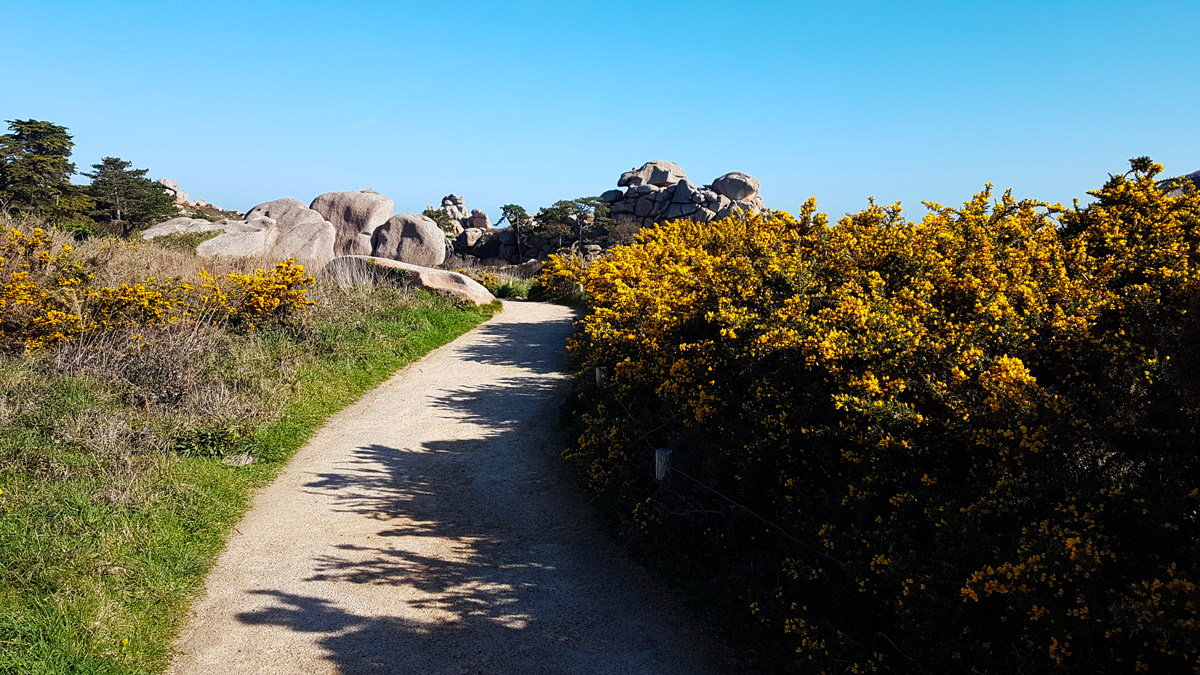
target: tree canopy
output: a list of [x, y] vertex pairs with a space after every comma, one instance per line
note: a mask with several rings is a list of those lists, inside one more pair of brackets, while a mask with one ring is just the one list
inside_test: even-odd
[[71, 184], [70, 177], [76, 173], [75, 165], [69, 160], [74, 144], [66, 128], [50, 122], [31, 120], [8, 120], [10, 133], [0, 136], [0, 206], [19, 213], [39, 215], [56, 224], [77, 220], [94, 205], [81, 187]]
[[92, 214], [99, 222], [104, 223], [116, 234], [125, 237], [140, 228], [174, 215], [173, 198], [146, 176], [148, 169], [133, 169], [131, 162], [115, 157], [104, 157], [100, 163], [92, 165], [94, 172], [82, 174], [93, 179], [87, 191], [96, 204], [96, 209]]

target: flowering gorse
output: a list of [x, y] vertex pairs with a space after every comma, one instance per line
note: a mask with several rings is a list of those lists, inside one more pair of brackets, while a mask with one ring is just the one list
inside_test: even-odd
[[249, 330], [261, 325], [284, 321], [292, 313], [312, 303], [306, 298], [306, 288], [314, 281], [294, 259], [277, 264], [271, 271], [258, 270], [249, 274], [228, 273], [222, 280], [202, 270], [198, 286], [173, 278], [150, 278], [131, 284], [125, 282], [114, 287], [92, 287], [93, 275], [85, 274], [81, 266], [71, 260], [72, 247], [65, 243], [54, 251], [50, 234], [39, 228], [28, 233], [13, 229], [0, 236], [0, 330], [0, 349], [10, 351], [20, 349], [37, 350], [59, 342], [76, 340], [90, 332], [143, 326], [168, 325], [183, 321], [203, 321]]
[[[1200, 193], [1168, 197], [1151, 165], [1111, 179], [1083, 209], [980, 193], [957, 210], [929, 202], [925, 219], [908, 222], [898, 207], [871, 206], [830, 226], [811, 199], [797, 217], [781, 212], [704, 224], [681, 221], [642, 231], [636, 245], [618, 248], [585, 270], [561, 265], [549, 273], [581, 282], [592, 301], [571, 347], [584, 368], [608, 367], [604, 387], [583, 387], [569, 405], [580, 433], [566, 454], [594, 490], [614, 500], [634, 529], [668, 539], [715, 574], [754, 569], [753, 619], [818, 671], [1039, 672], [1199, 671], [1200, 465], [1195, 460], [1200, 286]], [[674, 447], [677, 467], [706, 487], [662, 489], [649, 479], [654, 447]]]

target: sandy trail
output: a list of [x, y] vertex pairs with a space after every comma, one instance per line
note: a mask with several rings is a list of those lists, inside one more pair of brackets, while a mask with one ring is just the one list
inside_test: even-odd
[[557, 305], [513, 301], [495, 318], [401, 372], [327, 423], [268, 487], [259, 493], [206, 582], [206, 595], [195, 604], [168, 672], [180, 675], [320, 673], [663, 674], [714, 672], [704, 641], [599, 530], [558, 457], [563, 442], [555, 428], [558, 407], [569, 381], [561, 369], [573, 314]]

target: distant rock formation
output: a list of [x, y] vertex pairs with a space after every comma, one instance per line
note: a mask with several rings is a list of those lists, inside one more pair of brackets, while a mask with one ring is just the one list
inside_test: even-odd
[[600, 196], [611, 205], [611, 216], [619, 223], [633, 223], [643, 227], [686, 217], [696, 222], [709, 222], [725, 218], [738, 212], [755, 213], [765, 212], [766, 208], [759, 194], [759, 180], [742, 172], [731, 172], [717, 178], [711, 185], [697, 186], [687, 179], [685, 171], [673, 162], [652, 161], [621, 175], [617, 185], [625, 190], [609, 190]]
[[463, 230], [474, 228], [489, 231], [493, 229], [489, 216], [482, 210], [478, 209], [468, 210], [465, 204], [465, 199], [457, 194], [449, 194], [441, 200], [441, 206], [435, 209], [432, 205], [426, 208], [431, 211], [438, 210], [445, 211], [456, 225], [454, 234], [460, 234]]
[[174, 198], [176, 208], [182, 213], [191, 212], [198, 212], [210, 217], [223, 218], [228, 217], [241, 218], [245, 215], [240, 212], [224, 209], [200, 199], [192, 200], [187, 192], [180, 187], [176, 181], [168, 178], [159, 178], [155, 182], [162, 187], [164, 192]]

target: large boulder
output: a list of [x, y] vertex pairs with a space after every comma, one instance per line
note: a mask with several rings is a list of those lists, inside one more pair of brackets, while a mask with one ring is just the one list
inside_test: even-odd
[[296, 224], [281, 224], [270, 218], [257, 217], [249, 221], [230, 221], [241, 226], [202, 243], [195, 250], [200, 257], [259, 258], [272, 263], [292, 258], [310, 265], [323, 266], [333, 259], [333, 247], [336, 231], [332, 224], [323, 220], [310, 220]]
[[759, 179], [744, 173], [735, 171], [726, 174], [716, 179], [712, 185], [712, 189], [719, 194], [726, 197], [732, 201], [745, 201], [757, 195], [760, 185]]
[[646, 163], [639, 168], [625, 173], [621, 177], [618, 183], [618, 187], [635, 187], [645, 185], [652, 185], [660, 187], [665, 187], [677, 183], [685, 177], [685, 171], [675, 163], [661, 160], [654, 160]]
[[471, 212], [471, 227], [484, 230], [488, 230], [492, 229], [492, 224], [489, 217], [486, 212], [480, 209], [473, 209]]
[[217, 231], [222, 232], [242, 232], [259, 231], [266, 228], [266, 223], [260, 223], [226, 219], [214, 222], [203, 219], [196, 219], [184, 217], [179, 217], [158, 224], [144, 231], [141, 237], [145, 240], [150, 240], [162, 236], [181, 234], [193, 234]]
[[373, 192], [331, 192], [317, 196], [309, 206], [336, 227], [337, 234], [334, 245], [335, 255], [366, 255], [372, 252], [371, 238], [375, 230], [393, 215], [394, 203], [392, 199]]
[[421, 266], [435, 266], [443, 263], [446, 255], [446, 238], [444, 233], [434, 220], [423, 215], [415, 214], [399, 214], [392, 217], [374, 231], [371, 241], [372, 256], [390, 259]]
[[189, 203], [189, 194], [181, 188], [176, 181], [166, 178], [161, 178], [156, 181], [162, 188], [164, 192], [173, 197], [176, 204], [181, 205]]
[[758, 179], [738, 171], [732, 171], [713, 181], [713, 190], [720, 195], [730, 198], [734, 202], [743, 202], [758, 194]]
[[[469, 228], [460, 233], [455, 242], [455, 248], [459, 250], [464, 250], [469, 249], [475, 245], [485, 232], [481, 229], [475, 228]], [[508, 230], [500, 230], [502, 234]]]
[[178, 217], [155, 225], [142, 232], [143, 240], [150, 240], [160, 236], [200, 233], [223, 229], [216, 226], [213, 222], [203, 219], [196, 219], [185, 217]]
[[[197, 246], [196, 253], [201, 257], [210, 258], [215, 257], [238, 258], [256, 258], [264, 255], [266, 240], [266, 229], [254, 231], [244, 232], [226, 232]], [[258, 222], [269, 221], [272, 227], [275, 223], [267, 219], [258, 219]]]
[[262, 255], [270, 261], [280, 261], [292, 258], [312, 265], [323, 266], [329, 263], [334, 257], [334, 247], [337, 231], [333, 224], [323, 219], [303, 221], [297, 224], [285, 224], [277, 222], [265, 229]]
[[327, 220], [322, 214], [315, 210], [311, 209], [298, 199], [290, 198], [282, 198], [254, 206], [246, 215], [245, 220], [251, 220], [257, 217], [272, 218], [279, 226], [288, 227], [311, 222], [323, 222]]
[[495, 301], [494, 296], [483, 286], [463, 274], [416, 265], [385, 258], [365, 256], [345, 256], [334, 259], [325, 269], [324, 273], [335, 278], [355, 279], [362, 276], [359, 272], [364, 267], [370, 266], [402, 272], [406, 284], [482, 305], [490, 304]]

